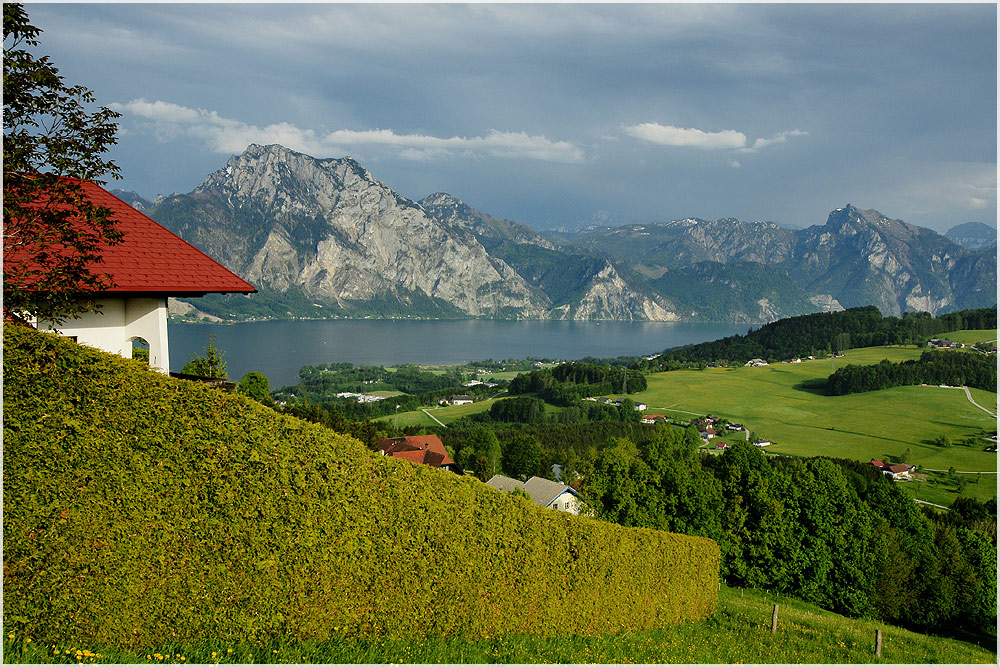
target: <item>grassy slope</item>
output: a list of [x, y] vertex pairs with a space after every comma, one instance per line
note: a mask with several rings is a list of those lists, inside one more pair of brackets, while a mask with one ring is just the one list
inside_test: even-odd
[[937, 338], [955, 341], [970, 345], [980, 342], [995, 342], [997, 338], [997, 330], [993, 329], [987, 330], [965, 330], [945, 333], [934, 336]]
[[[962, 390], [914, 386], [836, 397], [826, 396], [818, 384], [835, 369], [849, 363], [872, 364], [884, 358], [894, 361], [918, 358], [922, 350], [915, 347], [881, 347], [850, 350], [843, 359], [804, 361], [800, 364], [776, 364], [759, 368], [713, 369], [659, 373], [648, 377], [648, 390], [632, 397], [649, 405], [649, 410], [684, 418], [711, 412], [744, 424], [758, 435], [777, 442], [768, 452], [800, 456], [825, 455], [867, 461], [872, 458], [893, 459], [909, 449], [911, 463], [934, 469], [997, 472], [996, 454], [982, 451], [982, 446], [941, 448], [930, 443], [941, 434], [957, 440], [996, 428], [996, 420], [970, 403]], [[956, 495], [927, 484], [918, 491], [915, 484], [907, 488], [922, 499], [948, 505]], [[964, 495], [987, 500], [996, 494], [995, 474], [965, 488]], [[972, 395], [982, 406], [997, 408], [997, 394], [973, 389]]]
[[[846, 618], [790, 598], [779, 598], [757, 591], [721, 587], [717, 612], [707, 620], [645, 631], [600, 635], [553, 637], [506, 634], [480, 640], [432, 637], [406, 641], [384, 638], [361, 640], [339, 635], [324, 642], [277, 642], [273, 644], [249, 644], [227, 641], [207, 641], [194, 644], [160, 643], [140, 652], [124, 652], [95, 645], [26, 643], [24, 636], [4, 637], [5, 662], [58, 663], [93, 661], [83, 651], [102, 656], [95, 661], [110, 663], [314, 663], [553, 663], [570, 664], [593, 663], [767, 663], [996, 664], [996, 653], [969, 643], [923, 635], [866, 620]], [[874, 657], [875, 632], [880, 628], [883, 633], [882, 659]], [[771, 614], [775, 603], [779, 604], [778, 632], [770, 635]]]
[[[478, 637], [504, 631], [579, 633], [663, 626], [683, 614], [708, 615], [715, 595], [704, 596], [718, 577], [718, 547], [711, 541], [613, 525], [551, 511], [448, 472], [375, 455], [355, 440], [274, 412], [244, 397], [161, 376], [136, 362], [82, 347], [60, 337], [4, 326], [4, 631], [50, 643], [91, 642], [114, 646], [138, 646], [205, 639], [246, 643], [281, 639], [322, 640], [339, 633], [402, 638], [431, 634]], [[649, 561], [669, 556], [670, 567], [648, 568]]]

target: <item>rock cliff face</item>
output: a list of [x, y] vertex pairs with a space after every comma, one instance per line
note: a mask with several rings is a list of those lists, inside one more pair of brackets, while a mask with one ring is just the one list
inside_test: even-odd
[[[884, 314], [899, 315], [908, 309], [936, 313], [970, 306], [968, 296], [980, 279], [996, 284], [996, 259], [994, 253], [992, 266], [984, 253], [977, 263], [972, 261], [974, 252], [961, 248], [934, 231], [888, 218], [874, 210], [863, 210], [849, 205], [831, 212], [824, 227], [816, 226], [800, 231], [794, 251], [786, 264], [791, 275], [797, 278], [811, 294], [830, 294], [845, 308], [875, 304]], [[982, 275], [978, 278], [963, 273], [962, 267], [968, 266], [974, 262]]]
[[[526, 227], [487, 216], [446, 195], [433, 195], [423, 206], [398, 195], [351, 158], [319, 160], [278, 146], [252, 146], [205, 180], [192, 194], [167, 197], [151, 210], [152, 216], [269, 294], [301, 293], [308, 300], [348, 311], [358, 303], [380, 302], [386, 315], [424, 310], [432, 303], [440, 312], [477, 317], [541, 318], [564, 315], [563, 310], [552, 311], [553, 298], [524, 279], [502, 256], [492, 255], [483, 244], [511, 243], [552, 250], [553, 246]], [[665, 319], [671, 316], [665, 309], [635, 295], [604, 275], [595, 275], [592, 289], [612, 295], [630, 293], [625, 301], [595, 298], [584, 307], [571, 309], [575, 319]]]

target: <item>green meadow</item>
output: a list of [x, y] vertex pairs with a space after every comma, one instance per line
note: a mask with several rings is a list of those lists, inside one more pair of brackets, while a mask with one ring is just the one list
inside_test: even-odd
[[950, 332], [938, 335], [937, 338], [955, 341], [969, 345], [981, 342], [995, 342], [997, 338], [996, 330], [964, 330], [960, 331]]
[[470, 404], [455, 406], [434, 406], [425, 408], [426, 412], [422, 410], [418, 410], [401, 413], [397, 416], [390, 415], [378, 418], [374, 421], [393, 422], [394, 418], [400, 428], [408, 426], [417, 426], [431, 428], [440, 428], [440, 424], [434, 421], [427, 413], [446, 425], [463, 417], [489, 410], [493, 403], [501, 398], [506, 397], [505, 391], [502, 396]]
[[[322, 642], [245, 643], [210, 640], [194, 645], [168, 642], [133, 652], [75, 643], [43, 644], [11, 633], [4, 636], [4, 663], [88, 664], [95, 663], [181, 664], [290, 663], [442, 664], [537, 663], [576, 664], [613, 663], [764, 664], [996, 664], [996, 652], [967, 642], [920, 634], [869, 620], [847, 618], [791, 598], [720, 586], [717, 611], [706, 620], [650, 630], [606, 635], [568, 636], [501, 635], [484, 639], [457, 637], [429, 637], [413, 640], [397, 640], [381, 637], [365, 639], [341, 636]], [[883, 631], [881, 658], [875, 655], [876, 631]], [[776, 633], [771, 634], [771, 622], [775, 603], [779, 609]]]
[[[983, 477], [967, 475], [961, 494], [986, 500], [996, 495], [996, 453], [983, 451], [988, 442], [979, 437], [982, 432], [996, 432], [996, 419], [970, 403], [962, 389], [915, 386], [835, 397], [825, 395], [822, 384], [832, 371], [847, 364], [873, 364], [885, 359], [895, 362], [918, 358], [922, 350], [914, 346], [853, 349], [838, 359], [803, 360], [800, 364], [780, 363], [758, 368], [711, 368], [700, 371], [673, 371], [649, 375], [647, 390], [631, 397], [648, 405], [647, 412], [661, 413], [681, 420], [709, 413], [743, 424], [758, 437], [773, 441], [769, 453], [798, 456], [831, 456], [866, 461], [877, 458], [894, 462], [905, 456], [908, 462], [931, 470], [994, 473]], [[949, 505], [960, 492], [957, 484], [946, 483], [936, 474], [923, 482], [909, 482], [907, 488], [918, 499]], [[996, 412], [997, 394], [972, 388], [972, 397], [983, 406]], [[956, 444], [950, 447], [935, 446], [934, 441], [943, 434]], [[724, 434], [715, 441], [726, 441]]]

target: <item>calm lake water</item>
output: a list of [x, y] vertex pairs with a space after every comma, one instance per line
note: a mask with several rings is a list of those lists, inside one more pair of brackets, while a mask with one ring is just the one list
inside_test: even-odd
[[328, 320], [320, 321], [271, 321], [223, 325], [184, 323], [168, 324], [171, 370], [178, 371], [196, 354], [202, 354], [211, 334], [216, 335], [216, 346], [224, 351], [230, 378], [238, 379], [252, 369], [266, 374], [273, 388], [297, 383], [301, 366], [335, 362], [350, 362], [356, 365], [390, 365], [400, 363], [459, 364], [475, 360], [538, 357], [573, 361], [586, 356], [607, 357], [656, 354], [667, 348], [748, 332], [748, 324], [722, 324], [643, 322], [506, 321], [479, 320], [437, 321], [375, 320]]

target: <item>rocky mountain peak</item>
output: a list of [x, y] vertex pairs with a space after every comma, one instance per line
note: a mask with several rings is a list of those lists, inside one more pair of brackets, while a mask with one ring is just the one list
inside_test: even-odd
[[836, 209], [830, 213], [826, 225], [829, 227], [841, 227], [845, 224], [864, 227], [873, 226], [883, 227], [893, 223], [900, 223], [901, 221], [889, 219], [878, 211], [873, 209], [861, 209], [848, 203], [845, 207]]
[[420, 205], [427, 206], [458, 207], [465, 205], [461, 199], [447, 193], [438, 192], [429, 195], [420, 201]]

